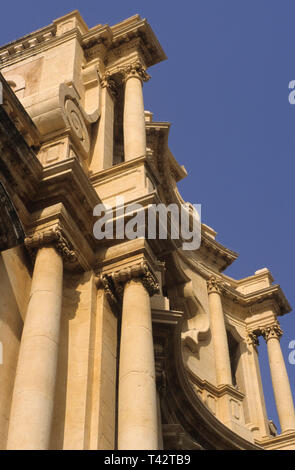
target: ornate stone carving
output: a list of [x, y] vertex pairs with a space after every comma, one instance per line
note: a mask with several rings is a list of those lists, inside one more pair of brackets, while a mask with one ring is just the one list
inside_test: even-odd
[[133, 62], [135, 63], [130, 64], [121, 70], [122, 74], [123, 74], [123, 78], [125, 82], [130, 78], [137, 78], [141, 80], [143, 82], [147, 82], [151, 77], [146, 71], [145, 67], [144, 67], [140, 61]]
[[214, 292], [217, 293], [221, 294], [222, 288], [223, 287], [221, 282], [217, 280], [218, 279], [214, 276], [211, 276], [207, 281], [207, 286], [208, 292], [209, 294]]
[[34, 257], [38, 249], [44, 246], [48, 246], [52, 245], [63, 258], [66, 262], [73, 263], [77, 261], [77, 255], [75, 251], [71, 248], [70, 244], [66, 239], [62, 231], [59, 227], [51, 228], [50, 229], [38, 232], [31, 236], [25, 239], [25, 245], [29, 252]]
[[117, 85], [115, 81], [111, 78], [111, 74], [108, 72], [107, 72], [102, 76], [101, 81], [101, 87], [103, 88], [107, 88], [112, 96], [115, 97], [117, 96]]
[[141, 282], [148, 292], [150, 296], [154, 296], [152, 295], [159, 293], [160, 287], [159, 289], [159, 284], [155, 277], [147, 267], [144, 268], [147, 268], [146, 271], [146, 272], [141, 279]]
[[255, 347], [259, 346], [259, 341], [258, 336], [260, 335], [256, 332], [252, 331], [249, 331], [247, 332], [246, 341], [248, 345], [253, 345]]
[[65, 105], [66, 116], [68, 120], [70, 126], [77, 139], [78, 139], [87, 153], [89, 150], [90, 144], [89, 135], [82, 115], [79, 108], [75, 102], [67, 98]]
[[266, 342], [270, 339], [273, 338], [280, 340], [280, 339], [283, 334], [283, 332], [280, 326], [279, 322], [275, 322], [275, 323], [265, 328], [261, 329], [261, 333], [264, 338]]
[[113, 282], [110, 276], [106, 275], [102, 275], [96, 278], [96, 285], [98, 289], [104, 289], [107, 298], [111, 306], [117, 314], [120, 309], [119, 299]]
[[98, 121], [100, 115], [99, 106], [95, 112], [91, 114], [87, 114], [84, 110], [81, 104], [79, 95], [74, 88], [62, 83], [59, 89], [59, 103], [62, 110], [62, 115], [65, 125], [70, 128], [73, 140], [81, 152], [82, 157], [85, 159], [89, 156], [90, 148], [90, 138], [89, 131], [87, 127]]
[[98, 278], [98, 287], [103, 287], [112, 299], [117, 301], [122, 298], [125, 283], [133, 279], [139, 280], [143, 285], [146, 289], [150, 296], [159, 293], [160, 287], [157, 279], [151, 270], [146, 262], [141, 262], [115, 272], [109, 275], [104, 275]]

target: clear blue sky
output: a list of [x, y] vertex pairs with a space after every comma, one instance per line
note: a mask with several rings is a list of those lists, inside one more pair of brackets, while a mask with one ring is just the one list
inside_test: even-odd
[[[183, 0], [179, 2], [164, 0], [135, 1], [53, 0], [49, 2], [28, 0], [1, 3], [0, 32], [0, 43], [5, 43], [48, 24], [53, 20], [77, 8], [90, 28], [98, 23], [115, 23], [137, 13], [149, 20], [168, 57], [168, 61], [149, 69], [153, 79], [145, 85], [145, 108], [153, 111], [157, 120], [171, 121], [170, 147], [178, 160], [189, 172], [189, 176], [180, 186], [183, 197], [194, 203], [202, 203], [202, 220], [217, 230], [219, 241], [240, 253], [240, 257], [226, 273], [238, 278], [252, 274], [259, 268], [268, 267], [282, 287], [291, 305], [295, 306], [294, 277], [295, 256], [294, 245], [295, 220], [294, 214], [295, 128], [295, 107], [288, 103], [288, 83], [295, 78], [295, 2], [291, 0]], [[283, 353], [287, 362], [289, 341], [295, 338], [295, 320], [293, 312], [280, 321], [285, 333], [281, 342]], [[269, 373], [268, 366], [262, 368], [268, 414], [277, 422]], [[292, 388], [295, 396], [295, 366], [287, 365]], [[261, 356], [267, 365], [265, 348], [262, 339]]]

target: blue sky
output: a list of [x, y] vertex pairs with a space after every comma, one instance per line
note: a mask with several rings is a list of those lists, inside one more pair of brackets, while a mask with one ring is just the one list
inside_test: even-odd
[[[77, 1], [69, 0], [44, 2], [28, 0], [9, 2], [1, 5], [0, 30], [0, 44], [5, 43], [50, 23], [54, 19], [78, 8], [90, 28], [98, 23], [114, 24], [136, 13], [148, 19], [168, 56], [169, 60], [150, 69], [152, 80], [144, 86], [146, 109], [154, 112], [154, 119], [172, 122], [170, 147], [179, 162], [187, 168], [190, 176], [179, 185], [185, 200], [202, 204], [202, 220], [216, 230], [220, 242], [240, 253], [240, 257], [226, 273], [237, 278], [244, 277], [263, 267], [270, 268], [276, 282], [280, 283], [291, 305], [295, 306], [294, 277], [295, 256], [294, 243], [295, 222], [294, 213], [295, 127], [295, 107], [288, 103], [288, 82], [295, 79], [294, 39], [295, 35], [295, 2], [290, 0], [184, 0], [180, 2], [115, 0], [108, 2], [89, 0]], [[260, 353], [264, 364], [262, 368], [268, 414], [278, 424], [273, 397], [264, 343], [261, 339]], [[280, 320], [285, 333], [281, 342], [283, 353], [287, 363], [289, 342], [295, 338], [295, 319], [293, 313]], [[295, 396], [295, 366], [287, 364], [292, 389]]]

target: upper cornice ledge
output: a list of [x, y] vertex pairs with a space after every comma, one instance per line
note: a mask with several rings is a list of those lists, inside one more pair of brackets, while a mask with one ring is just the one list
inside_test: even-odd
[[55, 41], [66, 39], [74, 33], [77, 37], [84, 49], [88, 49], [102, 42], [108, 51], [126, 43], [135, 38], [139, 38], [143, 44], [148, 53], [146, 56], [146, 66], [148, 67], [167, 59], [166, 55], [163, 50], [155, 34], [146, 19], [142, 19], [139, 15], [135, 15], [130, 18], [112, 26], [99, 24], [89, 29], [77, 9], [55, 20], [49, 25], [6, 44], [0, 47], [0, 66], [5, 63], [12, 61], [20, 55], [29, 55], [46, 47]]

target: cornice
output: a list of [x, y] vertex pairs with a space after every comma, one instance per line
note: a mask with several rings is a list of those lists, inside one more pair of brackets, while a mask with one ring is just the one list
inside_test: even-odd
[[[57, 45], [65, 41], [75, 38], [77, 39], [85, 51], [86, 56], [92, 57], [91, 49], [96, 47], [100, 43], [104, 44], [107, 50], [112, 51], [132, 40], [138, 37], [144, 50], [145, 61], [148, 67], [164, 60], [167, 58], [149, 23], [138, 15], [132, 17], [111, 27], [108, 25], [98, 25], [93, 28], [89, 29], [77, 10], [56, 20], [51, 24], [47, 26], [0, 47], [0, 67], [4, 65], [10, 65], [19, 59], [19, 57], [25, 58]], [[66, 23], [68, 20], [73, 20], [75, 24], [70, 30], [60, 33], [58, 31], [59, 24]]]
[[227, 248], [212, 238], [202, 231], [202, 242], [201, 246], [203, 246], [210, 251], [211, 251], [219, 258], [223, 261], [223, 263], [220, 268], [221, 273], [224, 270], [234, 262], [238, 257], [238, 253], [235, 252]]
[[295, 432], [289, 432], [291, 433], [276, 435], [278, 436], [273, 436], [270, 438], [258, 440], [259, 439], [255, 440], [258, 445], [267, 450], [275, 450], [275, 449], [279, 450], [283, 450], [286, 445], [286, 447], [289, 445], [293, 445], [293, 450], [295, 447]]
[[0, 179], [14, 204], [19, 214], [23, 218], [27, 218], [27, 205], [29, 200], [33, 198], [37, 190], [42, 171], [42, 166], [34, 152], [29, 146], [11, 119], [7, 114], [3, 106], [0, 105]]
[[[48, 37], [41, 42], [39, 42], [40, 38], [36, 38], [36, 41], [30, 45], [25, 41], [22, 42], [22, 38], [18, 40], [16, 45], [11, 48], [9, 47], [5, 49], [6, 46], [2, 46], [2, 54], [0, 51], [0, 69], [17, 63], [21, 60], [25, 60], [30, 57], [36, 55], [60, 45], [68, 41], [75, 39], [81, 44], [82, 42], [82, 37], [80, 31], [76, 28], [74, 28], [69, 31], [65, 33], [61, 36], [56, 36], [55, 29], [50, 30], [45, 36], [48, 34]], [[20, 50], [14, 50], [19, 48], [22, 47]]]
[[[145, 224], [145, 230], [141, 239], [144, 240], [151, 251], [155, 256], [159, 258], [177, 250], [182, 244], [181, 234], [177, 239], [172, 238], [170, 229], [171, 221], [170, 215], [168, 212], [167, 217], [168, 223], [167, 238], [163, 239], [157, 238], [153, 239], [149, 239], [148, 232], [148, 223]], [[163, 203], [159, 196], [157, 190], [141, 196], [127, 201], [124, 206], [124, 223], [125, 225], [131, 220], [134, 215], [132, 211], [128, 210], [128, 206], [130, 207], [134, 204], [140, 205], [140, 209], [144, 214], [144, 220], [148, 221], [150, 207]], [[113, 240], [106, 240], [104, 245], [109, 248], [112, 247], [118, 247], [122, 242], [121, 238], [116, 239], [116, 218], [117, 220], [116, 206], [115, 205], [111, 208], [113, 212], [108, 219], [110, 224], [113, 223], [114, 232], [114, 236]], [[158, 214], [156, 212], [155, 217], [157, 227], [159, 227], [161, 222]], [[97, 245], [102, 243], [98, 241]]]
[[[187, 172], [184, 166], [179, 164], [168, 147], [168, 138], [171, 125], [169, 122], [146, 121], [145, 125], [146, 129], [147, 137], [147, 144], [149, 148], [147, 154], [150, 162], [153, 167], [156, 171], [159, 176], [161, 169], [161, 159], [163, 158], [163, 154], [166, 150], [167, 152], [167, 168], [169, 163], [169, 172], [172, 179], [177, 183], [183, 179], [187, 176]], [[165, 191], [169, 198], [169, 191], [165, 187]], [[167, 150], [165, 149], [165, 144], [167, 144]]]
[[[247, 294], [244, 294], [230, 285], [228, 277], [215, 273], [203, 264], [194, 259], [189, 257], [186, 253], [179, 249], [176, 254], [186, 264], [193, 270], [202, 276], [205, 280], [209, 280], [211, 276], [215, 277], [218, 283], [220, 292], [222, 297], [229, 300], [235, 304], [239, 304], [243, 308], [247, 309], [248, 315], [252, 315], [251, 308], [267, 301], [274, 302], [279, 311], [278, 315], [283, 315], [290, 312], [291, 308], [280, 286], [276, 284], [270, 286]], [[180, 278], [179, 282], [184, 282]]]
[[145, 58], [147, 61], [146, 66], [149, 67], [167, 59], [167, 57], [151, 27], [146, 19], [142, 19], [138, 14], [128, 19], [111, 27], [113, 34], [112, 48], [117, 47], [131, 40], [135, 37], [139, 37], [147, 51], [149, 55]]
[[[94, 223], [93, 210], [95, 206], [101, 202], [97, 194], [80, 164], [76, 158], [70, 158], [42, 168], [42, 173], [36, 194], [30, 202], [29, 207], [31, 214], [34, 214], [34, 225], [38, 226], [38, 220], [42, 220], [47, 209], [49, 211], [50, 206], [57, 205], [64, 207], [61, 211], [69, 221], [69, 231], [73, 232], [71, 236], [76, 241], [75, 244], [79, 249], [79, 262], [85, 269], [89, 269], [95, 261], [95, 253], [97, 242], [93, 234], [93, 227]], [[56, 208], [56, 214], [60, 209]]]
[[[155, 167], [158, 173], [160, 181], [160, 193], [161, 191], [166, 204], [175, 203], [180, 205], [185, 203], [177, 188], [176, 183], [188, 175], [185, 168], [180, 166], [172, 154], [168, 146], [168, 140], [170, 123], [162, 122], [157, 123], [152, 121], [146, 121], [147, 136], [156, 136], [157, 142], [156, 149], [153, 150], [153, 154], [149, 158], [153, 167]], [[237, 253], [223, 246], [210, 236], [206, 232], [205, 226], [202, 226], [202, 231], [201, 238], [202, 238], [200, 250], [210, 253], [216, 258], [216, 262], [221, 272], [225, 269], [237, 259], [238, 255]]]
[[113, 35], [112, 29], [107, 24], [105, 25], [98, 25], [93, 28], [91, 28], [88, 32], [83, 35], [82, 40], [82, 45], [87, 55], [87, 51], [98, 44], [99, 44], [103, 43], [106, 47], [107, 48], [110, 46], [112, 41]]
[[132, 169], [140, 166], [145, 165], [151, 174], [153, 178], [156, 185], [160, 185], [159, 177], [147, 156], [141, 156], [131, 160], [120, 163], [109, 168], [95, 173], [90, 173], [89, 178], [95, 188], [98, 183], [100, 184], [107, 181], [115, 176], [122, 175]]
[[41, 137], [35, 125], [23, 106], [14, 93], [0, 72], [0, 82], [2, 87], [3, 95], [3, 103], [1, 106], [5, 111], [7, 115], [11, 120], [29, 147], [39, 148], [41, 144]]
[[41, 50], [44, 45], [53, 38], [55, 37], [56, 33], [56, 26], [53, 24], [45, 27], [21, 37], [0, 47], [0, 67], [4, 65], [10, 65], [13, 59], [29, 54], [30, 55], [34, 50], [34, 53]]
[[131, 266], [140, 264], [145, 261], [154, 273], [157, 270], [158, 262], [147, 240], [142, 238], [131, 240], [123, 240], [119, 243], [116, 243], [109, 246], [100, 244], [100, 246], [96, 253], [96, 269], [97, 275], [112, 275], [112, 273], [126, 269]]
[[240, 391], [232, 386], [228, 385], [222, 385], [217, 387], [206, 380], [200, 378], [195, 374], [187, 367], [185, 369], [188, 376], [192, 383], [196, 385], [203, 390], [203, 389], [211, 393], [218, 398], [223, 396], [227, 394], [241, 401], [245, 398], [245, 394]]
[[274, 302], [278, 305], [279, 309], [279, 314], [282, 315], [290, 312], [291, 308], [279, 285], [276, 284], [261, 290], [247, 294], [243, 294], [239, 292], [224, 284], [223, 295], [233, 301], [238, 303], [244, 307], [250, 307], [261, 303], [270, 300]]

